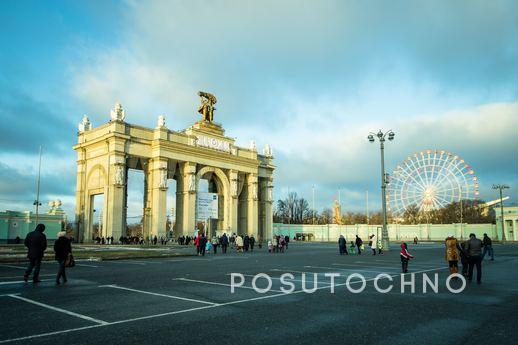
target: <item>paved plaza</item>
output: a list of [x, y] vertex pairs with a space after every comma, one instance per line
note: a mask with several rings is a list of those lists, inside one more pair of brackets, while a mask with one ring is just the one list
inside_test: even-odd
[[[483, 284], [470, 283], [462, 293], [454, 294], [447, 290], [445, 283], [448, 272], [441, 244], [420, 244], [409, 248], [417, 258], [410, 263], [410, 271], [416, 274], [416, 292], [400, 294], [400, 256], [395, 249], [386, 255], [338, 256], [336, 246], [329, 244], [291, 244], [287, 254], [269, 254], [263, 249], [253, 253], [208, 254], [204, 257], [194, 257], [106, 261], [82, 261], [74, 268], [68, 270], [69, 282], [64, 286], [54, 286], [56, 266], [55, 262], [44, 262], [40, 278], [44, 281], [37, 286], [22, 281], [24, 265], [18, 264], [0, 264], [0, 300], [2, 312], [0, 343], [37, 344], [90, 344], [95, 343], [118, 344], [185, 344], [200, 343], [209, 344], [242, 343], [253, 344], [378, 343], [389, 344], [402, 342], [448, 344], [471, 344], [488, 338], [493, 343], [513, 342], [513, 329], [518, 313], [518, 278], [513, 268], [518, 262], [518, 247], [514, 245], [495, 246], [496, 260], [483, 262]], [[266, 273], [272, 277], [272, 289], [263, 295], [251, 287], [252, 276], [258, 273]], [[393, 289], [387, 294], [377, 293], [372, 280], [379, 272], [393, 276]], [[422, 293], [422, 273], [439, 273], [439, 293]], [[284, 273], [293, 273], [296, 290], [289, 294], [280, 291], [279, 276]], [[356, 278], [345, 284], [347, 276], [353, 273], [362, 273], [367, 281], [365, 291], [354, 295], [348, 288], [362, 286]], [[301, 276], [304, 271], [308, 276], [307, 288], [313, 287], [312, 273], [317, 273], [317, 292], [309, 294], [301, 291]], [[230, 273], [243, 273], [246, 279], [244, 285], [231, 294]], [[325, 273], [339, 273], [333, 295]], [[259, 279], [256, 286], [265, 288], [266, 280]], [[379, 285], [384, 288], [389, 286], [386, 280]]]

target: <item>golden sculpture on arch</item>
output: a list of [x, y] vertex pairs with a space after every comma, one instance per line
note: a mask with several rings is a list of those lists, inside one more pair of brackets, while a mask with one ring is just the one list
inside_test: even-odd
[[199, 95], [201, 100], [201, 104], [198, 108], [198, 112], [202, 115], [203, 120], [209, 122], [213, 122], [214, 114], [214, 109], [215, 111], [214, 104], [218, 102], [216, 98], [213, 94], [201, 91], [199, 91], [198, 94]]

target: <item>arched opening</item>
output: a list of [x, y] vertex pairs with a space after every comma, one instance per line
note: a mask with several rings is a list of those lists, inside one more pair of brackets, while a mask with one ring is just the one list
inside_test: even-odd
[[[197, 175], [197, 179], [196, 216], [197, 228], [206, 232], [209, 237], [216, 235], [220, 235], [224, 232], [228, 232], [228, 212], [226, 203], [228, 202], [228, 180], [224, 173], [220, 170], [215, 168], [205, 167], [200, 170]], [[215, 204], [217, 205], [216, 210], [213, 209]]]

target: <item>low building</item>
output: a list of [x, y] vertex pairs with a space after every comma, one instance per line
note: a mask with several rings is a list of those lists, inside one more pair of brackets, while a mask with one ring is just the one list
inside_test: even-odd
[[[506, 240], [509, 241], [518, 241], [517, 226], [518, 228], [518, 206], [504, 206], [503, 209], [504, 225]], [[496, 221], [497, 231], [500, 239], [502, 232], [501, 210], [498, 206], [495, 210]]]
[[22, 243], [27, 234], [35, 229], [36, 225], [40, 223], [44, 224], [46, 228], [45, 233], [48, 239], [53, 239], [57, 238], [57, 233], [66, 228], [66, 215], [60, 207], [62, 202], [54, 201], [49, 203], [50, 208], [48, 212], [44, 214], [39, 214], [36, 221], [36, 214], [30, 211], [12, 211], [8, 210], [4, 212], [0, 212], [0, 243], [15, 243], [18, 236], [20, 243]]

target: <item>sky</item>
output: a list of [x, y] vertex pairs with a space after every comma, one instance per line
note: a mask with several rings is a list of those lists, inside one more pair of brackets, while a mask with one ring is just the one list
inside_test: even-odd
[[[368, 132], [393, 129], [396, 139], [386, 145], [386, 168], [389, 173], [410, 154], [429, 149], [452, 151], [472, 166], [480, 184], [480, 197], [486, 201], [498, 198], [491, 186], [495, 183], [509, 183], [511, 202], [518, 201], [518, 144], [514, 137], [518, 123], [518, 4], [514, 1], [212, 1], [5, 1], [0, 2], [0, 205], [0, 210], [30, 210], [35, 196], [39, 145], [43, 146], [41, 202], [60, 199], [67, 213], [74, 218], [76, 157], [72, 147], [77, 140], [77, 124], [86, 113], [95, 127], [107, 122], [115, 101], [123, 104], [127, 122], [154, 128], [158, 114], [165, 114], [168, 128], [181, 131], [199, 119], [197, 90], [213, 92], [219, 100], [215, 118], [242, 147], [255, 140], [260, 151], [268, 143], [273, 149], [276, 164], [274, 197], [281, 200], [291, 190], [312, 201], [312, 191], [315, 187], [315, 207], [320, 210], [331, 205], [340, 192], [343, 211], [365, 212], [367, 191], [371, 213], [381, 207], [379, 147], [366, 139]], [[130, 215], [141, 214], [141, 174], [134, 172], [130, 177]]]

